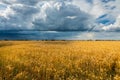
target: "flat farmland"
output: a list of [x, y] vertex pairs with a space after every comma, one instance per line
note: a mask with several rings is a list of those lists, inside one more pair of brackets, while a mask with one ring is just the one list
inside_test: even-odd
[[120, 41], [0, 41], [0, 80], [120, 80]]

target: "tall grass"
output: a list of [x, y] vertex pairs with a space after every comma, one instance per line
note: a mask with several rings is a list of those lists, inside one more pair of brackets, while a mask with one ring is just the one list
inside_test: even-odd
[[0, 80], [120, 80], [120, 42], [118, 41], [13, 41], [1, 41], [0, 44]]

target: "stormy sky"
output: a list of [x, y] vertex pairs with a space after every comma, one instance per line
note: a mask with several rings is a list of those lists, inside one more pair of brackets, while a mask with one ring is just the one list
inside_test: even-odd
[[[12, 30], [16, 31], [21, 30], [29, 30], [48, 31], [57, 31], [55, 32], [64, 31], [74, 31], [87, 32], [91, 32], [92, 33], [87, 33], [85, 34], [89, 35], [93, 34], [95, 32], [103, 33], [104, 32], [108, 34], [111, 32], [113, 32], [112, 36], [116, 34], [117, 31], [119, 35], [120, 27], [120, 0], [0, 0], [0, 31]], [[13, 37], [7, 32], [6, 35], [4, 31], [4, 35], [3, 32], [1, 37], [3, 37], [5, 35], [5, 37], [9, 36], [9, 37]], [[83, 34], [75, 34], [73, 35], [72, 33], [68, 35], [70, 39], [70, 36], [79, 36]], [[11, 34], [15, 36], [16, 34]], [[17, 34], [18, 36], [19, 34], [19, 33]], [[117, 37], [116, 35], [115, 39]]]

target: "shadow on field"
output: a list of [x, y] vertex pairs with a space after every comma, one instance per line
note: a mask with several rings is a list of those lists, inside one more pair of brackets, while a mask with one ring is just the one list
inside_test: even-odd
[[12, 43], [8, 42], [0, 42], [0, 47], [10, 46], [14, 45]]

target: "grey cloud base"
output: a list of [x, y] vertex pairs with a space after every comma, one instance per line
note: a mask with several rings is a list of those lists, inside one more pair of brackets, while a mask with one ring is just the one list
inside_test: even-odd
[[[120, 40], [120, 37], [117, 36], [120, 36], [120, 33], [118, 32], [108, 32], [110, 33], [106, 32], [82, 32], [84, 31], [80, 32], [78, 31], [68, 32], [64, 32], [48, 31], [0, 31], [0, 40]], [[114, 35], [115, 34], [117, 35]]]

